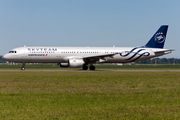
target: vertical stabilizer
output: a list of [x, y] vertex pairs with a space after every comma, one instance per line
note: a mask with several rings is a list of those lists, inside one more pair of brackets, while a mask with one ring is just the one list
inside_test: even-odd
[[160, 27], [157, 31], [148, 42], [144, 47], [153, 48], [163, 48], [164, 46], [165, 41], [168, 28], [168, 25], [164, 25]]

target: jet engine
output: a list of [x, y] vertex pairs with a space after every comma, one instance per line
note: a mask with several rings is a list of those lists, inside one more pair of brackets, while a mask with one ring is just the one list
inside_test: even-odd
[[83, 59], [69, 59], [69, 67], [74, 68], [82, 67], [85, 62], [84, 63]]
[[62, 67], [69, 67], [69, 63], [59, 63], [59, 66]]

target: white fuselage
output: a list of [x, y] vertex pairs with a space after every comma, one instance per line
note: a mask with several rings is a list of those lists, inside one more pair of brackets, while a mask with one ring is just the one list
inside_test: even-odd
[[89, 63], [98, 63], [96, 62], [102, 63], [100, 62], [107, 63], [125, 63], [138, 61], [148, 59], [150, 58], [159, 56], [170, 53], [171, 52], [162, 52], [167, 50], [168, 49], [150, 48], [136, 47], [138, 48], [132, 47], [20, 47], [11, 50], [10, 53], [5, 54], [3, 57], [4, 59], [12, 62], [23, 63], [68, 63], [70, 58], [71, 59], [84, 59], [89, 60]]

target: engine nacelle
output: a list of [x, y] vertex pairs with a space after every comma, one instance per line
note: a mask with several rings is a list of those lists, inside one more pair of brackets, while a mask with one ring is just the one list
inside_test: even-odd
[[59, 63], [59, 66], [62, 67], [69, 67], [69, 63]]
[[69, 67], [74, 68], [82, 67], [85, 62], [84, 63], [83, 59], [69, 59]]

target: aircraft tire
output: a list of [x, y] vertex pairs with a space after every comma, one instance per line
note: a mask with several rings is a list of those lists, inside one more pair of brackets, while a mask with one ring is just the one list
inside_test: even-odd
[[95, 70], [95, 66], [92, 65], [88, 68], [91, 70]]
[[83, 70], [87, 70], [88, 68], [88, 66], [84, 65], [83, 66]]
[[25, 70], [24, 66], [23, 68], [22, 66], [21, 70]]

